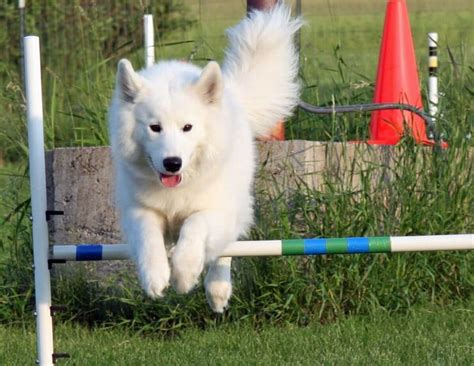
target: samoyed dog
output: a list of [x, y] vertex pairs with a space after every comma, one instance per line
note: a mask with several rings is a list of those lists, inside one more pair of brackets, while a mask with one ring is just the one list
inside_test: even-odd
[[222, 312], [227, 305], [232, 292], [231, 275], [231, 258], [221, 256], [227, 245], [246, 234], [253, 221], [253, 206], [252, 187], [256, 164], [255, 137], [268, 135], [277, 122], [290, 115], [298, 100], [299, 86], [296, 80], [298, 69], [298, 59], [293, 39], [301, 24], [300, 19], [293, 19], [287, 6], [280, 4], [268, 11], [253, 11], [236, 26], [228, 30], [229, 46], [222, 66], [212, 60], [203, 68], [181, 61], [161, 61], [150, 68], [135, 72], [128, 60], [122, 59], [118, 65], [116, 88], [109, 112], [109, 124], [113, 158], [116, 171], [117, 200], [125, 239], [129, 243], [138, 271], [141, 285], [147, 294], [154, 298], [163, 296], [170, 283], [178, 293], [187, 293], [196, 285], [204, 268], [208, 267], [205, 282], [206, 295], [213, 311]]

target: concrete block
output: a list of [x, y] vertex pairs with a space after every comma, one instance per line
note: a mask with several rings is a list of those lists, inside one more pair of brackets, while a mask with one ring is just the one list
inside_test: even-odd
[[86, 148], [61, 148], [46, 152], [48, 210], [64, 210], [64, 216], [53, 216], [49, 222], [49, 226], [52, 243], [118, 243], [121, 239], [118, 216], [114, 202], [114, 176], [109, 147], [88, 147]]

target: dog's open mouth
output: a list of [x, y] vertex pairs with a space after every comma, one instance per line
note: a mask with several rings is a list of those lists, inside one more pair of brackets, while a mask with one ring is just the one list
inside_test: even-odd
[[176, 187], [180, 184], [182, 179], [181, 176], [182, 175], [168, 175], [161, 173], [160, 174], [160, 179], [162, 183], [165, 187], [172, 188]]

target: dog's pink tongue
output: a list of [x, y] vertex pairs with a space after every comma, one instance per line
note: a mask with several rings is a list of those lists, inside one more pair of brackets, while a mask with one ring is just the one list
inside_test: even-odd
[[169, 175], [161, 174], [160, 176], [162, 184], [165, 186], [169, 188], [172, 188], [177, 186], [181, 181], [181, 176], [179, 175]]

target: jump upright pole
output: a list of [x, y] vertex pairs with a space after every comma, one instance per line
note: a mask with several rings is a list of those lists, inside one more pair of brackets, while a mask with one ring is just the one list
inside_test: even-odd
[[48, 267], [48, 231], [46, 217], [46, 192], [45, 161], [43, 127], [43, 120], [40, 53], [39, 38], [35, 36], [26, 36], [24, 40], [25, 74], [25, 83], [27, 108], [29, 163], [33, 233], [34, 266], [36, 315], [38, 365], [54, 365], [53, 336], [53, 329], [51, 311], [51, 298], [50, 275]]
[[144, 40], [145, 62], [145, 68], [149, 68], [153, 65], [155, 61], [154, 38], [153, 15], [147, 13], [144, 17]]
[[23, 87], [25, 87], [25, 80], [24, 59], [24, 46], [25, 24], [25, 0], [19, 0], [18, 3], [19, 14], [20, 32], [20, 63], [21, 79], [22, 84], [23, 82]]
[[[246, 241], [232, 242], [223, 253], [221, 257], [276, 256], [307, 255], [356, 254], [391, 253], [401, 252], [459, 250], [474, 250], [474, 234], [460, 234], [455, 235], [410, 236], [374, 237], [362, 237], [315, 239], [278, 240]], [[87, 245], [55, 245], [50, 248], [50, 261], [81, 261], [104, 260], [121, 260], [130, 258], [129, 246], [125, 244]]]
[[439, 97], [438, 86], [438, 33], [431, 32], [433, 33], [428, 33], [429, 62], [428, 99], [429, 108], [429, 112], [432, 117], [433, 121], [435, 121], [438, 110]]

